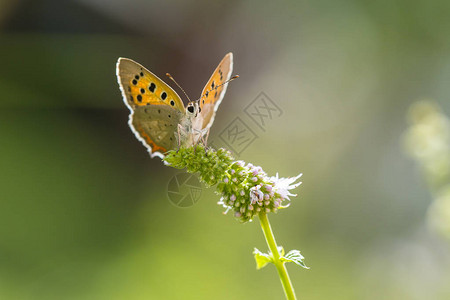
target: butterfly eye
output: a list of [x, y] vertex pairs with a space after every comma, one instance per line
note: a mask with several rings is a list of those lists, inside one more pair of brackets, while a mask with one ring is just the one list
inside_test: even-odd
[[192, 106], [188, 106], [188, 108], [187, 108], [190, 113], [194, 113], [194, 107]]

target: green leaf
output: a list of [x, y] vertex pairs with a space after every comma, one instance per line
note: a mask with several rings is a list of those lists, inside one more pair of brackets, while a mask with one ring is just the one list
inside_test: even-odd
[[264, 267], [269, 263], [273, 263], [273, 259], [271, 255], [269, 254], [263, 253], [256, 248], [255, 248], [253, 252], [256, 262], [258, 270]]
[[306, 266], [304, 262], [303, 263], [304, 258], [301, 254], [299, 250], [290, 250], [286, 255], [281, 257], [281, 261], [284, 262], [293, 262], [298, 265], [306, 269], [308, 269], [310, 268]]

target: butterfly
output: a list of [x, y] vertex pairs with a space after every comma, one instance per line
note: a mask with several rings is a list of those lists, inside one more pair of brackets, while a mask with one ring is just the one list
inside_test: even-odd
[[143, 143], [152, 157], [157, 156], [164, 159], [166, 151], [177, 149], [181, 146], [190, 146], [195, 144], [207, 134], [213, 123], [216, 112], [225, 94], [231, 76], [233, 65], [233, 54], [228, 52], [219, 64], [203, 89], [199, 100], [190, 101], [185, 108], [180, 97], [173, 89], [154, 74], [133, 60], [126, 58], [118, 58], [116, 73], [124, 102], [130, 111], [128, 123], [136, 137]]

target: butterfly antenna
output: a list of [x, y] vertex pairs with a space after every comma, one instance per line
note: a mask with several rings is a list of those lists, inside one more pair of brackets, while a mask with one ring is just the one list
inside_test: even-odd
[[180, 90], [182, 90], [182, 91], [189, 101], [190, 102], [192, 102], [187, 94], [184, 90], [175, 80], [169, 73], [166, 73], [166, 77], [167, 76], [177, 85]]
[[239, 78], [239, 75], [236, 75], [234, 76], [228, 80], [217, 86], [216, 86], [213, 88], [207, 91], [203, 94], [201, 95], [199, 99], [195, 100], [197, 101], [201, 100], [203, 96], [204, 96], [210, 92], [218, 88], [219, 87], [224, 85], [234, 80], [235, 79]]

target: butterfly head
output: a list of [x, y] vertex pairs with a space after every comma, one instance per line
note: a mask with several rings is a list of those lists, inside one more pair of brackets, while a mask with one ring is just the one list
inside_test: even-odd
[[191, 117], [197, 117], [197, 116], [201, 111], [201, 107], [200, 109], [199, 102], [197, 101], [192, 101], [190, 102], [189, 102], [186, 108], [186, 115], [190, 116]]

